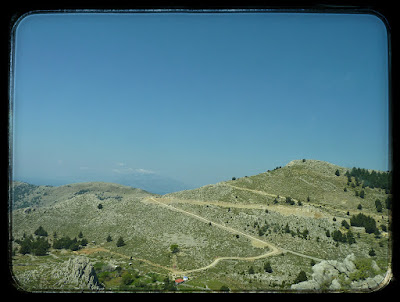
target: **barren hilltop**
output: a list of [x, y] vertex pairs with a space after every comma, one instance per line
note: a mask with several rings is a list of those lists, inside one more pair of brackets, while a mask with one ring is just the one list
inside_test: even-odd
[[[115, 184], [98, 182], [73, 184], [58, 187], [36, 186], [19, 182], [11, 183], [12, 209], [10, 213], [12, 270], [17, 286], [27, 291], [65, 290], [140, 291], [256, 291], [307, 290], [348, 291], [375, 290], [387, 284], [391, 274], [390, 226], [391, 174], [386, 172], [344, 168], [320, 160], [295, 160], [284, 166], [257, 175], [241, 177], [194, 189], [162, 195], [153, 194], [140, 189]], [[76, 274], [76, 270], [88, 271], [88, 275]], [[77, 278], [66, 278], [71, 274]]]

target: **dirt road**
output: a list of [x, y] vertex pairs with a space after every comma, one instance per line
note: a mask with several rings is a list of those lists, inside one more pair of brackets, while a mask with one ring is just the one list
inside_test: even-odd
[[[222, 260], [242, 260], [251, 261], [264, 258], [271, 256], [280, 254], [284, 252], [311, 259], [318, 261], [322, 261], [324, 259], [321, 259], [307, 255], [285, 249], [277, 247], [269, 242], [260, 239], [254, 236], [247, 234], [243, 232], [210, 220], [198, 215], [185, 210], [174, 207], [167, 203], [163, 202], [163, 198], [157, 198], [151, 197], [147, 199], [159, 205], [167, 208], [170, 210], [182, 213], [195, 218], [206, 223], [210, 223], [214, 226], [225, 230], [231, 233], [235, 234], [239, 234], [250, 239], [252, 244], [256, 243], [260, 246], [269, 247], [269, 252], [257, 256], [249, 257], [219, 257], [215, 259], [212, 263], [206, 266], [199, 268], [190, 270], [182, 271], [174, 271], [174, 273], [179, 274], [189, 273], [208, 269], [218, 264]], [[208, 204], [203, 201], [194, 201], [195, 203]], [[260, 206], [258, 205], [241, 205], [242, 207], [249, 206]], [[167, 202], [171, 203], [170, 198]], [[220, 203], [215, 203], [218, 205]]]
[[171, 203], [184, 203], [199, 204], [203, 205], [208, 204], [214, 204], [220, 206], [244, 208], [252, 208], [263, 209], [267, 207], [263, 205], [249, 204], [247, 205], [222, 202], [208, 202], [192, 200], [183, 200], [167, 198], [158, 198], [150, 197], [143, 200], [143, 202], [150, 202], [166, 208], [172, 211], [178, 212], [188, 216], [190, 216], [205, 223], [211, 223], [212, 226], [220, 228], [233, 234], [237, 234], [250, 239], [250, 244], [260, 247], [267, 247], [268, 251], [257, 256], [245, 257], [235, 257], [231, 256], [221, 257], [216, 257], [213, 262], [206, 266], [201, 267], [189, 270], [177, 270], [173, 268], [161, 265], [142, 258], [132, 257], [98, 246], [94, 247], [89, 247], [76, 252], [79, 254], [90, 254], [96, 252], [106, 252], [112, 254], [134, 261], [140, 261], [148, 264], [168, 271], [176, 276], [181, 275], [187, 275], [191, 273], [209, 269], [217, 265], [220, 261], [227, 260], [234, 260], [253, 261], [259, 259], [265, 258], [283, 253], [291, 253], [298, 256], [312, 259], [318, 261], [322, 261], [322, 259], [317, 258], [307, 255], [285, 249], [279, 248], [271, 243], [233, 228], [220, 224], [188, 211], [178, 208], [172, 206]]

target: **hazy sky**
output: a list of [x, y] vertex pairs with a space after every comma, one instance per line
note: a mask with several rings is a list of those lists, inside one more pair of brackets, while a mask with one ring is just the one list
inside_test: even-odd
[[380, 19], [372, 15], [245, 13], [166, 13], [138, 14], [31, 14], [17, 24], [14, 47], [13, 134], [14, 175], [16, 179], [33, 178], [76, 178], [83, 175], [99, 179], [118, 174], [160, 174], [197, 186], [247, 175], [252, 175], [283, 165], [294, 159], [318, 159], [344, 166], [388, 170], [388, 56], [386, 27]]

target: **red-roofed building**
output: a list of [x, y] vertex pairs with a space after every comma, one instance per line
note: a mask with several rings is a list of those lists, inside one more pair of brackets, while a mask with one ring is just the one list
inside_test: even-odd
[[180, 278], [179, 278], [175, 280], [175, 285], [176, 285], [180, 284], [184, 282], [184, 280]]

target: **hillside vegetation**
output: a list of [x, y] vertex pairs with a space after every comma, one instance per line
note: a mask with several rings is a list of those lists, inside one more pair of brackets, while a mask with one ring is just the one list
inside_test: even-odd
[[[287, 289], [306, 290], [341, 290], [374, 289], [388, 283], [383, 279], [390, 274], [390, 259], [389, 212], [391, 199], [390, 188], [386, 184], [390, 174], [374, 171], [374, 180], [363, 170], [354, 170], [315, 160], [295, 160], [285, 166], [253, 176], [248, 176], [190, 190], [160, 195], [121, 185], [99, 182], [74, 184], [57, 187], [38, 186], [17, 182], [13, 183], [13, 210], [11, 215], [13, 266], [13, 274], [23, 290], [57, 290], [61, 280], [70, 280], [64, 276], [71, 259], [84, 254], [95, 270], [89, 274], [100, 285], [83, 289], [144, 291], [171, 290], [205, 291], [214, 290], [255, 290], [266, 291]], [[313, 266], [324, 261], [343, 261], [350, 256], [355, 265], [347, 274], [333, 272], [328, 283], [318, 284], [319, 270]], [[364, 275], [358, 271], [356, 264], [366, 262], [371, 268]], [[173, 278], [185, 276], [190, 278], [182, 284], [174, 285]], [[82, 286], [82, 280], [72, 280], [70, 289]]]

